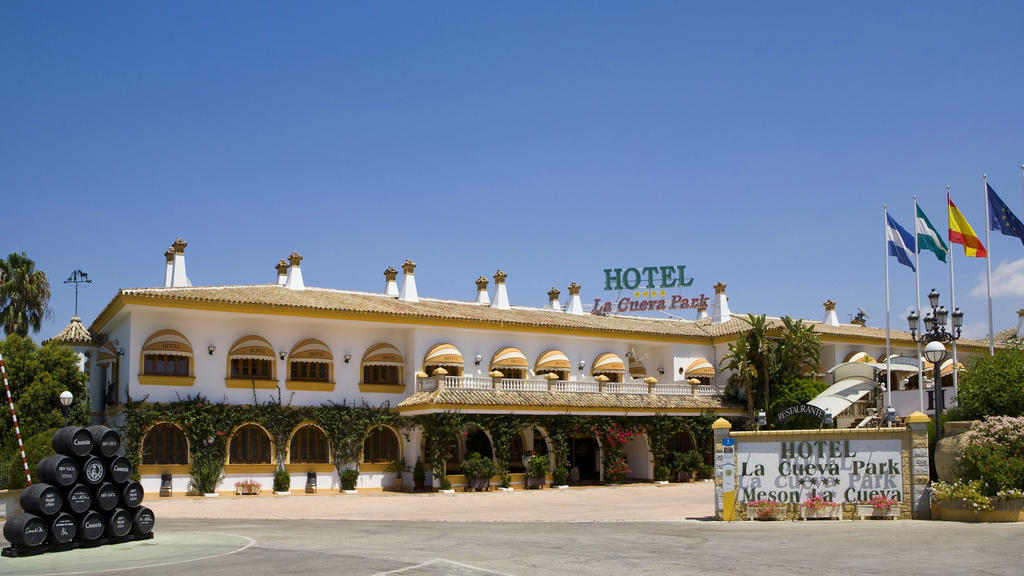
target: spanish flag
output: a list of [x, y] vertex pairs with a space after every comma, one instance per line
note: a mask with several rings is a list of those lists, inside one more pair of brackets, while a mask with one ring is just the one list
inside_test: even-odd
[[964, 246], [965, 255], [969, 257], [986, 257], [987, 253], [984, 246], [964, 217], [952, 201], [947, 194], [949, 221], [949, 241], [952, 243], [957, 243]]

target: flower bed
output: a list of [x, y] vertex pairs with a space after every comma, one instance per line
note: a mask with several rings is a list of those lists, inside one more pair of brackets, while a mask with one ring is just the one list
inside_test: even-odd
[[758, 500], [746, 503], [746, 514], [748, 520], [785, 520], [788, 512], [786, 504], [777, 501], [769, 500]]
[[258, 495], [261, 489], [261, 484], [253, 479], [246, 479], [235, 483], [236, 495]]
[[805, 520], [810, 519], [842, 519], [842, 504], [826, 500], [820, 496], [814, 496], [801, 503], [801, 518]]
[[879, 495], [866, 502], [861, 502], [856, 505], [856, 513], [862, 520], [868, 518], [885, 518], [898, 519], [901, 515], [901, 506], [898, 500]]
[[932, 495], [932, 519], [939, 520], [970, 522], [1024, 522], [1024, 491], [1013, 488], [999, 490], [994, 498], [989, 498], [981, 492], [981, 479], [967, 482], [955, 481], [951, 483], [935, 482], [930, 486]]

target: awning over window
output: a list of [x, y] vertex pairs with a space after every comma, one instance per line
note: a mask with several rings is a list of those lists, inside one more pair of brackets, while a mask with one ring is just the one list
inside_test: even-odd
[[535, 372], [540, 372], [546, 370], [570, 370], [571, 366], [568, 357], [562, 352], [558, 350], [548, 350], [539, 356], [536, 363]]
[[464, 367], [464, 360], [460, 351], [453, 345], [445, 343], [434, 346], [426, 353], [424, 360], [424, 366], [451, 366]]
[[715, 368], [706, 358], [693, 358], [687, 365], [684, 372], [686, 378], [698, 376], [713, 377], [715, 376]]
[[867, 353], [862, 351], [856, 351], [850, 353], [845, 357], [844, 362], [875, 362], [875, 359]]
[[606, 353], [598, 356], [594, 361], [591, 372], [594, 373], [606, 372], [611, 373], [625, 373], [626, 367], [622, 359], [614, 353]]
[[647, 374], [646, 366], [632, 354], [627, 354], [627, 357], [629, 365], [629, 372], [631, 377], [641, 379], [646, 378]]
[[232, 358], [265, 359], [273, 360], [276, 356], [272, 346], [263, 338], [255, 335], [251, 335], [239, 339], [233, 346], [228, 355]]
[[103, 364], [115, 361], [118, 357], [118, 353], [112, 343], [108, 340], [99, 350], [97, 360], [97, 364]]
[[492, 357], [490, 365], [490, 370], [499, 370], [502, 368], [517, 368], [524, 369], [528, 368], [528, 361], [524, 353], [518, 349], [513, 347], [507, 347], [497, 351]]
[[163, 330], [151, 336], [144, 345], [142, 350], [143, 354], [161, 354], [190, 357], [193, 356], [193, 351], [189, 342], [185, 336], [178, 332], [173, 330]]
[[362, 364], [366, 366], [404, 366], [404, 361], [402, 355], [396, 347], [390, 344], [384, 343], [378, 343], [367, 350], [362, 360]]
[[[940, 376], [943, 377], [953, 373], [953, 358], [949, 358], [944, 360], [940, 366]], [[957, 371], [961, 371], [965, 369], [964, 363], [957, 362], [956, 369]]]
[[294, 347], [289, 355], [289, 360], [295, 362], [329, 362], [333, 361], [333, 356], [327, 346], [321, 341], [314, 339], [308, 339], [300, 342]]
[[[855, 402], [879, 385], [875, 379], [873, 367], [865, 366], [866, 370], [860, 371], [844, 370], [849, 376], [838, 381], [809, 402], [809, 404], [830, 412], [833, 417], [838, 416]], [[845, 367], [855, 366], [852, 364], [846, 364]]]

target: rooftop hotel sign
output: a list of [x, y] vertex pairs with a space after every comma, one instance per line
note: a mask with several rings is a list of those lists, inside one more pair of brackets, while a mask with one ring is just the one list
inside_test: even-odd
[[693, 278], [686, 278], [685, 265], [674, 266], [652, 266], [604, 269], [605, 291], [632, 291], [634, 299], [627, 297], [604, 301], [598, 298], [593, 301], [592, 313], [599, 314], [693, 308], [708, 306], [708, 299], [703, 293], [698, 297], [687, 298], [679, 294], [666, 294], [666, 289], [689, 287], [693, 285]]

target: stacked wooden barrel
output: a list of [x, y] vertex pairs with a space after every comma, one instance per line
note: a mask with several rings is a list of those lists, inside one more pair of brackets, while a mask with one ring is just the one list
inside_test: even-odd
[[20, 502], [23, 513], [10, 518], [4, 525], [3, 534], [12, 546], [3, 550], [3, 556], [22, 556], [86, 546], [92, 546], [151, 538], [155, 518], [151, 510], [142, 505], [144, 493], [141, 485], [131, 479], [133, 467], [123, 453], [121, 436], [117, 431], [103, 426], [79, 427], [70, 426], [59, 429], [54, 435], [51, 443], [56, 453], [43, 459], [37, 466], [39, 482], [22, 491]]

